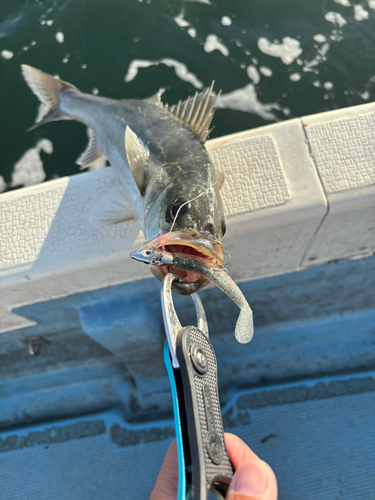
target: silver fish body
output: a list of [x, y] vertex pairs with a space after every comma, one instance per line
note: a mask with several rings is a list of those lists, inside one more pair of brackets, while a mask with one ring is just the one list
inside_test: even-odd
[[[78, 161], [84, 167], [99, 157], [105, 157], [115, 169], [131, 201], [134, 214], [147, 240], [152, 240], [155, 246], [169, 246], [171, 251], [194, 251], [204, 257], [214, 258], [218, 263], [222, 262], [222, 238], [225, 228], [223, 209], [219, 189], [222, 183], [210, 160], [204, 144], [214, 109], [214, 99], [211, 93], [212, 89], [172, 108], [162, 104], [159, 96], [144, 100], [116, 100], [85, 94], [69, 84], [28, 66], [22, 66], [25, 80], [44, 106], [44, 116], [35, 126], [60, 119], [80, 121], [93, 131], [93, 138], [88, 148]], [[173, 287], [178, 293], [190, 294], [208, 283], [203, 279], [198, 283], [191, 280]], [[159, 280], [164, 277], [154, 270]]]

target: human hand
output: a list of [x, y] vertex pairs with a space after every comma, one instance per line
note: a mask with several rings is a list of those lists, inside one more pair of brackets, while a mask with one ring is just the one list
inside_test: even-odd
[[[225, 441], [229, 456], [235, 469], [235, 473], [226, 496], [226, 500], [277, 500], [277, 485], [276, 478], [270, 466], [263, 461], [239, 438], [233, 434], [225, 433]], [[150, 500], [176, 500], [177, 496], [178, 474], [178, 464], [176, 442], [174, 441], [169, 447], [159, 474], [154, 488], [151, 494]]]

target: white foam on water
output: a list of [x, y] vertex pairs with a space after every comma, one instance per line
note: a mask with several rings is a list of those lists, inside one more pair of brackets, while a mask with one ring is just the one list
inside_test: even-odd
[[232, 21], [230, 17], [225, 15], [225, 16], [222, 17], [221, 22], [223, 26], [230, 26], [232, 23]]
[[229, 51], [227, 47], [219, 41], [219, 39], [215, 34], [211, 34], [207, 36], [204, 46], [204, 51], [208, 53], [210, 53], [214, 51], [215, 50], [219, 50], [223, 55], [227, 57], [229, 55]]
[[184, 19], [184, 13], [180, 13], [178, 16], [174, 17], [174, 20], [178, 26], [182, 28], [190, 26], [190, 23]]
[[319, 80], [315, 80], [314, 82], [313, 80], [313, 85], [318, 88], [322, 87], [321, 86], [321, 82]]
[[259, 69], [259, 71], [263, 76], [267, 77], [271, 77], [273, 74], [272, 70], [270, 68], [263, 66], [262, 65]]
[[27, 150], [17, 162], [14, 166], [12, 176], [11, 187], [14, 187], [22, 185], [26, 187], [40, 183], [44, 181], [46, 177], [43, 167], [43, 163], [40, 157], [40, 152], [43, 151], [48, 154], [53, 153], [53, 143], [48, 139], [44, 138], [44, 139], [39, 140], [35, 147]]
[[301, 75], [298, 73], [291, 73], [289, 77], [292, 82], [297, 82], [301, 80]]
[[313, 72], [318, 73], [316, 66], [327, 60], [326, 55], [331, 45], [327, 42], [325, 42], [317, 49], [317, 53], [315, 57], [310, 61], [306, 61], [304, 62], [303, 71], [306, 72]]
[[334, 86], [332, 82], [328, 81], [323, 84], [323, 88], [326, 90], [332, 90]]
[[343, 16], [339, 13], [331, 11], [329, 12], [327, 12], [324, 17], [325, 17], [326, 20], [340, 27], [342, 27], [347, 24], [347, 22]]
[[0, 193], [4, 191], [6, 189], [7, 185], [3, 177], [0, 174]]
[[356, 21], [360, 21], [365, 20], [369, 18], [369, 13], [361, 6], [363, 5], [356, 4], [358, 5], [354, 5], [354, 17]]
[[92, 89], [92, 94], [94, 95], [98, 95], [99, 93], [99, 89], [95, 87], [95, 88]]
[[318, 42], [319, 43], [323, 43], [327, 41], [326, 37], [322, 34], [317, 34], [313, 36], [314, 41]]
[[55, 38], [58, 43], [63, 43], [64, 41], [64, 34], [62, 32], [58, 32], [55, 34]]
[[195, 2], [208, 5], [211, 5], [211, 1], [209, 0], [184, 0], [186, 1]]
[[157, 61], [153, 61], [143, 60], [134, 59], [130, 64], [127, 73], [124, 78], [124, 81], [127, 83], [133, 80], [134, 80], [138, 73], [138, 69], [141, 68], [147, 68], [151, 66], [157, 65], [161, 62]]
[[333, 41], [338, 42], [342, 41], [344, 37], [342, 35], [340, 31], [341, 30], [333, 30], [331, 35], [330, 38]]
[[251, 65], [247, 67], [247, 74], [248, 76], [252, 81], [254, 85], [258, 84], [260, 81], [260, 75], [257, 69], [254, 65]]
[[274, 121], [278, 121], [278, 117], [271, 110], [278, 110], [284, 112], [283, 108], [277, 103], [262, 104], [259, 100], [254, 85], [251, 83], [243, 88], [237, 89], [229, 93], [220, 96], [217, 102], [217, 108], [237, 110], [245, 112], [249, 112], [257, 115], [261, 117], [265, 120]]
[[190, 36], [193, 38], [195, 38], [197, 34], [197, 33], [196, 29], [191, 27], [191, 28], [188, 29], [187, 32], [189, 35]]
[[164, 64], [168, 67], [173, 67], [175, 71], [177, 77], [184, 81], [191, 83], [195, 88], [200, 89], [203, 87], [203, 83], [192, 73], [188, 71], [188, 69], [186, 65], [174, 59], [168, 58], [163, 58], [163, 59], [154, 61], [134, 59], [130, 64], [127, 72], [123, 80], [127, 83], [135, 79], [138, 73], [139, 68], [147, 68], [151, 66], [156, 66], [160, 64]]
[[324, 43], [318, 50], [318, 54], [323, 58], [324, 58], [328, 51], [330, 47], [329, 43]]
[[370, 93], [367, 91], [365, 91], [361, 94], [360, 94], [363, 100], [368, 100], [370, 97]]
[[81, 64], [81, 68], [84, 69], [88, 68], [87, 67], [87, 64], [83, 64], [85, 63]]
[[300, 46], [300, 42], [293, 38], [289, 37], [285, 37], [282, 39], [282, 43], [274, 43], [270, 42], [266, 37], [262, 37], [258, 39], [257, 44], [260, 51], [264, 53], [273, 57], [277, 57], [281, 58], [282, 62], [287, 65], [291, 64], [294, 60], [298, 58], [303, 51]]
[[203, 83], [192, 73], [188, 71], [188, 69], [186, 65], [174, 59], [168, 58], [164, 58], [160, 60], [160, 63], [165, 65], [168, 67], [173, 67], [175, 71], [177, 77], [184, 81], [191, 83], [194, 87], [200, 89], [203, 87]]
[[52, 26], [54, 21], [50, 19], [48, 20], [47, 20], [45, 24], [48, 26]]
[[1, 51], [1, 57], [6, 60], [11, 60], [9, 59], [13, 58], [14, 54], [13, 52], [5, 49]]
[[334, 2], [341, 5], [346, 7], [350, 7], [351, 5], [349, 1], [350, 0], [334, 0]]
[[375, 0], [368, 0], [368, 4], [369, 8], [374, 9], [375, 11]]

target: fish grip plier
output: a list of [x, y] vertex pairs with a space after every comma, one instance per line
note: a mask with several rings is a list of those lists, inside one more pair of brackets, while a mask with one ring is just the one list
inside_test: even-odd
[[197, 317], [197, 326], [182, 327], [175, 310], [172, 298], [172, 284], [176, 277], [169, 273], [164, 279], [161, 292], [163, 316], [167, 339], [164, 350], [164, 358], [170, 382], [173, 400], [179, 468], [178, 496], [176, 500], [207, 500], [209, 490], [220, 500], [224, 499], [234, 472], [225, 444], [223, 426], [220, 407], [217, 380], [217, 365], [215, 353], [208, 337], [208, 327], [205, 312], [199, 297], [196, 293], [191, 295], [195, 306]]

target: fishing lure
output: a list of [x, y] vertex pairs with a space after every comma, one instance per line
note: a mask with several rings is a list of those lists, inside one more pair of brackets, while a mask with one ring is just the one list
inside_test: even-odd
[[236, 324], [235, 331], [235, 337], [238, 342], [243, 343], [249, 342], [253, 336], [253, 313], [247, 301], [242, 292], [223, 267], [219, 266], [216, 262], [211, 261], [206, 258], [190, 254], [180, 253], [173, 253], [163, 249], [145, 248], [131, 252], [130, 256], [134, 259], [147, 264], [158, 266], [165, 266], [166, 274], [170, 272], [176, 275], [176, 271], [181, 270], [198, 274], [205, 277], [233, 300], [241, 311]]

